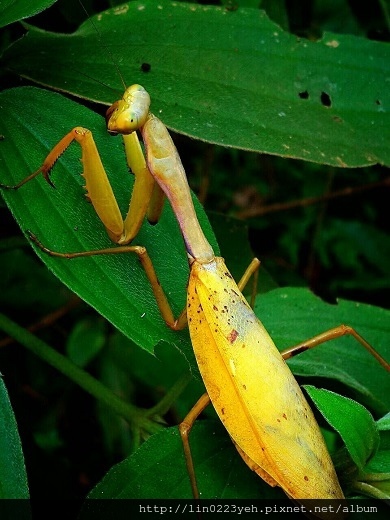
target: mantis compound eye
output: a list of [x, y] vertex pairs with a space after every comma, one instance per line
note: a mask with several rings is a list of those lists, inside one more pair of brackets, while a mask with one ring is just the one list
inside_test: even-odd
[[129, 134], [138, 129], [142, 128], [146, 121], [149, 115], [150, 97], [149, 95], [143, 87], [139, 85], [133, 85], [125, 91], [122, 99], [116, 102], [107, 110], [106, 117], [108, 131], [113, 134], [118, 133]]

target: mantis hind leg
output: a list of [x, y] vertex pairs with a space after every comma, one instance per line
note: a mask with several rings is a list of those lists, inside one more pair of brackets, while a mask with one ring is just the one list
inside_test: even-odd
[[290, 348], [283, 350], [281, 353], [285, 360], [329, 341], [346, 335], [350, 335], [372, 355], [387, 371], [390, 371], [390, 364], [354, 329], [347, 325], [339, 325], [339, 326], [328, 330]]
[[[183, 446], [183, 447], [187, 470], [189, 477], [193, 496], [196, 500], [200, 498], [196, 477], [192, 454], [189, 439], [190, 432], [195, 422], [199, 416], [211, 402], [207, 393], [204, 393], [185, 417], [179, 425], [179, 430]], [[238, 445], [234, 443], [237, 450], [244, 461], [252, 471], [256, 472], [263, 480], [271, 486], [274, 487], [278, 484], [269, 474], [252, 461]]]
[[[390, 364], [353, 328], [351, 326], [342, 324], [321, 333], [300, 343], [282, 351], [281, 354], [285, 360], [332, 340], [347, 335], [351, 336], [361, 345], [388, 371], [390, 371]], [[252, 290], [251, 305], [253, 308], [256, 294], [258, 275], [258, 270], [260, 266], [260, 261], [256, 258], [254, 258], [246, 270], [244, 274], [238, 283], [238, 288], [242, 291], [252, 276], [254, 276], [254, 282]]]
[[204, 393], [185, 417], [179, 425], [179, 431], [182, 441], [185, 459], [193, 496], [195, 499], [199, 499], [199, 492], [197, 484], [192, 454], [189, 441], [189, 434], [195, 422], [199, 416], [210, 403], [210, 399], [207, 393]]

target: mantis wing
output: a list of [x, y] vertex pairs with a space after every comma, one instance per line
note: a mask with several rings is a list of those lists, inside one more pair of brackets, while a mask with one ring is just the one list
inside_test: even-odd
[[343, 497], [334, 468], [315, 418], [296, 380], [263, 326], [247, 303], [227, 269], [221, 257], [207, 264], [193, 263], [189, 282], [187, 312], [191, 338], [200, 371], [210, 398], [219, 416], [247, 464], [271, 485], [278, 485], [290, 496], [297, 499], [339, 499]]

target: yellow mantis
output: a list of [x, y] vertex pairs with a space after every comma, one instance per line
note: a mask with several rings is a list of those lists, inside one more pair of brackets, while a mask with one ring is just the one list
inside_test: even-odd
[[[299, 386], [284, 360], [294, 354], [345, 334], [352, 335], [389, 370], [389, 366], [355, 330], [343, 324], [281, 354], [241, 293], [249, 275], [257, 268], [258, 261], [254, 260], [239, 285], [235, 283], [222, 258], [216, 257], [198, 222], [191, 198], [185, 173], [175, 147], [164, 124], [149, 111], [150, 96], [141, 85], [133, 85], [126, 90], [122, 99], [113, 104], [107, 112], [107, 125], [109, 132], [123, 134], [128, 164], [136, 177], [128, 214], [123, 221], [90, 131], [80, 127], [73, 128], [52, 150], [40, 168], [13, 188], [18, 188], [41, 173], [49, 180], [49, 174], [56, 160], [75, 139], [81, 146], [84, 177], [87, 193], [108, 234], [119, 247], [107, 250], [58, 253], [47, 249], [32, 235], [36, 244], [52, 256], [72, 258], [98, 254], [137, 253], [151, 284], [157, 303], [167, 325], [173, 329], [180, 329], [188, 322], [193, 348], [207, 392], [189, 414], [180, 427], [194, 496], [199, 496], [188, 440], [188, 433], [195, 418], [211, 401], [245, 463], [271, 486], [280, 486], [292, 499], [342, 499], [343, 495], [334, 468], [315, 418]], [[186, 246], [190, 267], [186, 309], [175, 319], [145, 247], [128, 245], [137, 235], [149, 206], [151, 219], [156, 220], [161, 210], [162, 192], [167, 196], [179, 223]], [[137, 129], [141, 133], [145, 147], [145, 157], [136, 134]]]

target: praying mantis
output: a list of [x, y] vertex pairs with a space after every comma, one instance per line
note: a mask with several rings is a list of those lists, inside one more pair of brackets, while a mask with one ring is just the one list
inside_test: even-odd
[[[222, 258], [215, 256], [199, 225], [193, 206], [185, 174], [179, 157], [165, 126], [149, 110], [150, 97], [142, 86], [134, 85], [107, 112], [107, 125], [110, 132], [123, 134], [128, 163], [136, 178], [128, 215], [123, 221], [89, 130], [77, 127], [65, 136], [50, 153], [40, 168], [13, 188], [18, 188], [41, 173], [50, 181], [49, 174], [57, 158], [75, 140], [81, 145], [87, 193], [109, 236], [119, 246], [110, 250], [60, 253], [49, 250], [32, 234], [31, 239], [44, 251], [52, 256], [71, 258], [101, 254], [134, 253], [138, 255], [148, 277], [158, 305], [166, 323], [172, 329], [181, 329], [188, 322], [192, 343], [207, 393], [189, 414], [180, 427], [194, 496], [198, 493], [187, 434], [195, 418], [211, 400], [218, 414], [246, 464], [269, 484], [280, 486], [288, 496], [297, 500], [309, 498], [343, 499], [343, 495], [331, 460], [316, 421], [296, 381], [283, 359], [333, 338], [346, 334], [352, 335], [389, 370], [389, 365], [352, 329], [345, 326], [337, 327], [280, 355], [268, 334], [243, 297], [241, 291], [248, 277], [257, 267], [256, 259], [251, 265], [242, 281], [236, 286]], [[152, 263], [145, 248], [128, 244], [136, 237], [148, 208], [152, 206], [150, 218], [156, 221], [161, 210], [162, 192], [167, 196], [179, 223], [186, 246], [190, 267], [186, 309], [175, 319], [165, 294], [159, 283]], [[141, 132], [146, 151], [146, 160], [139, 143], [136, 130]]]

